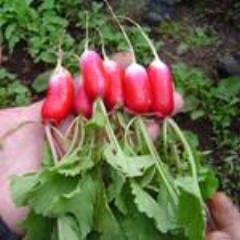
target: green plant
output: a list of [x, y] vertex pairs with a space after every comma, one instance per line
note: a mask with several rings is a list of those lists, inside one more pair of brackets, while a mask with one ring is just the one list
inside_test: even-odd
[[22, 84], [20, 82], [14, 74], [10, 73], [5, 69], [1, 67], [0, 72], [0, 107], [9, 107], [25, 105], [29, 103], [30, 103], [31, 98], [30, 97], [30, 92], [28, 88]]
[[30, 7], [30, 3], [33, 1], [28, 1], [24, 0], [19, 2], [18, 0], [14, 0], [10, 1], [1, 0], [0, 17], [0, 34], [4, 40], [5, 40], [10, 51], [11, 53], [18, 42], [19, 43], [22, 40], [26, 39], [28, 30], [29, 31], [31, 31], [33, 25], [31, 24], [36, 21], [37, 16], [36, 12]]
[[[167, 119], [165, 123], [169, 124], [167, 130], [167, 137], [164, 145], [159, 146], [164, 153], [164, 159], [160, 158], [158, 151], [149, 136], [143, 117], [137, 116], [134, 122], [132, 116], [119, 112], [124, 123], [120, 126], [118, 121], [113, 121], [114, 113], [109, 117], [101, 99], [95, 101], [93, 117], [87, 121], [78, 117], [74, 120], [73, 129], [81, 139], [74, 137], [76, 146], [70, 151], [67, 145], [67, 154], [61, 157], [58, 162], [54, 163], [48, 147], [45, 148], [44, 163], [40, 171], [12, 178], [11, 187], [13, 200], [17, 206], [29, 206], [31, 210], [21, 226], [26, 232], [26, 239], [48, 239], [55, 235], [54, 239], [140, 239], [146, 240], [159, 239], [203, 240], [205, 233], [206, 221], [204, 200], [208, 199], [216, 190], [217, 184], [215, 177], [208, 168], [202, 166], [201, 162], [202, 154], [195, 149], [196, 143], [195, 136], [188, 133], [186, 138], [172, 119]], [[176, 175], [172, 173], [169, 164], [172, 154], [170, 150], [173, 142], [176, 146], [180, 160], [179, 165], [181, 169]], [[69, 134], [64, 140], [71, 142], [73, 140]], [[124, 140], [125, 134], [135, 141]], [[186, 206], [195, 210], [186, 212]], [[119, 131], [123, 133], [116, 139], [116, 135]], [[128, 125], [129, 121], [133, 123], [131, 127]], [[162, 133], [158, 139], [161, 141]], [[130, 128], [126, 128], [126, 123]]]
[[211, 123], [213, 130], [213, 134], [211, 137], [215, 144], [215, 149], [213, 149], [213, 156], [215, 160], [212, 161], [214, 165], [221, 160], [222, 164], [216, 166], [218, 174], [220, 177], [224, 190], [231, 193], [232, 196], [236, 196], [236, 189], [238, 189], [238, 183], [232, 180], [239, 176], [239, 170], [235, 168], [229, 168], [229, 166], [238, 165], [236, 156], [239, 154], [239, 149], [240, 137], [236, 135], [231, 130], [231, 125], [234, 120], [235, 122], [240, 113], [239, 105], [240, 103], [239, 97], [240, 85], [239, 77], [233, 77], [222, 80], [217, 86], [200, 70], [188, 67], [181, 63], [173, 66], [175, 81], [177, 88], [183, 95], [186, 103], [185, 112], [193, 121], [202, 119]]
[[174, 40], [183, 44], [187, 45], [188, 48], [205, 47], [211, 46], [219, 42], [219, 38], [216, 32], [209, 27], [192, 27], [183, 21], [164, 21], [161, 25], [159, 31], [161, 34], [168, 38], [170, 37], [174, 39]]
[[[44, 62], [53, 66], [56, 64], [56, 52], [60, 43], [65, 53], [64, 57], [64, 61], [68, 67], [74, 72], [78, 70], [78, 63], [73, 54], [80, 54], [83, 50], [85, 38], [86, 16], [86, 9], [89, 14], [89, 28], [91, 39], [90, 46], [96, 48], [101, 48], [97, 28], [101, 29], [105, 42], [108, 47], [107, 52], [113, 52], [119, 50], [127, 49], [126, 45], [118, 28], [111, 20], [104, 4], [93, 1], [65, 1], [45, 0], [38, 2], [24, 0], [19, 2], [18, 0], [6, 1], [2, 0], [3, 4], [0, 10], [0, 24], [1, 30], [0, 34], [3, 40], [3, 44], [7, 45], [10, 52], [13, 52], [14, 48], [20, 43], [27, 46], [29, 54], [35, 63], [40, 62]], [[126, 27], [131, 37], [136, 43], [135, 47], [137, 54], [143, 63], [147, 63], [150, 55], [146, 44], [142, 40], [137, 31], [134, 27]]]
[[197, 27], [198, 28], [189, 28], [189, 32], [187, 36], [186, 35], [186, 40], [185, 40], [187, 44], [193, 47], [199, 47], [210, 46], [214, 44], [217, 44], [219, 41], [218, 37], [214, 31], [209, 29]]

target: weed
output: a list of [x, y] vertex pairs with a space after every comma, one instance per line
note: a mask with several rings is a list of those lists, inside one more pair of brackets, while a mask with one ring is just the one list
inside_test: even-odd
[[214, 85], [212, 81], [209, 80], [203, 72], [197, 69], [188, 67], [183, 64], [175, 64], [173, 68], [177, 89], [183, 94], [186, 101], [186, 105], [185, 110], [186, 114], [189, 114], [193, 121], [199, 119], [203, 118], [209, 121], [213, 127], [213, 134], [212, 139], [215, 143], [216, 146], [214, 150], [215, 154], [213, 163], [211, 164], [216, 165], [217, 172], [222, 182], [223, 189], [231, 193], [231, 195], [236, 197], [239, 186], [237, 179], [239, 178], [239, 168], [234, 166], [238, 166], [240, 138], [238, 134], [233, 133], [230, 128], [232, 121], [236, 120], [240, 113], [239, 105], [240, 103], [239, 95], [240, 89], [240, 81], [239, 77], [233, 77], [222, 80], [218, 85]]
[[219, 38], [216, 32], [210, 28], [202, 27], [192, 27], [188, 25], [184, 22], [166, 21], [165, 21], [161, 24], [160, 28], [160, 32], [161, 32], [163, 36], [169, 37], [185, 45], [189, 48], [193, 49], [197, 47], [205, 47], [215, 45], [219, 43]]
[[20, 82], [13, 73], [9, 73], [6, 69], [2, 68], [0, 70], [0, 107], [4, 107], [19, 106], [29, 104], [31, 100], [30, 96], [30, 92], [28, 88], [22, 84]]

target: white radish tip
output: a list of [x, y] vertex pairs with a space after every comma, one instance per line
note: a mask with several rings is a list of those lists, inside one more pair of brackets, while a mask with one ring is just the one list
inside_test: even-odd
[[158, 59], [153, 60], [150, 64], [152, 66], [163, 69], [168, 68], [167, 64], [166, 64], [162, 61]]
[[131, 63], [128, 67], [127, 66], [126, 73], [131, 74], [133, 74], [137, 72], [146, 72], [146, 69], [141, 65], [135, 62]]
[[117, 63], [114, 61], [110, 59], [105, 59], [103, 63], [105, 64], [103, 65], [109, 68], [115, 68], [115, 66], [119, 63]]

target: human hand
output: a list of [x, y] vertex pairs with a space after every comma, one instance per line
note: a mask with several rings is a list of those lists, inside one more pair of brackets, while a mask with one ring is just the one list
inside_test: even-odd
[[[7, 225], [14, 231], [19, 232], [16, 223], [25, 216], [27, 208], [16, 208], [11, 198], [10, 191], [10, 177], [14, 175], [20, 175], [29, 172], [35, 171], [39, 168], [42, 157], [42, 149], [44, 137], [44, 129], [38, 124], [28, 124], [10, 135], [9, 137], [5, 138], [0, 150], [0, 187], [1, 191], [0, 200], [0, 216]], [[11, 129], [22, 123], [27, 121], [40, 122], [40, 109], [43, 102], [39, 102], [28, 107], [15, 108], [3, 110], [0, 111], [0, 137], [2, 136]]]
[[[19, 220], [23, 219], [27, 212], [27, 208], [16, 208], [11, 200], [10, 189], [10, 177], [14, 175], [21, 175], [30, 172], [37, 171], [40, 166], [42, 155], [44, 136], [44, 128], [39, 124], [28, 124], [12, 134], [7, 138], [6, 138], [0, 151], [0, 187], [1, 191], [0, 202], [0, 216], [9, 227], [16, 232], [20, 232], [16, 224]], [[25, 107], [8, 109], [0, 111], [0, 137], [10, 130], [14, 128], [21, 123], [26, 121], [41, 122], [41, 118], [40, 114], [41, 110], [42, 102], [41, 102]], [[131, 61], [131, 55], [125, 53], [119, 54], [113, 57], [115, 61], [118, 61], [125, 68]], [[174, 114], [175, 114], [181, 110], [183, 106], [183, 101], [181, 95], [175, 91], [174, 96], [175, 107]], [[151, 121], [148, 125], [149, 133], [154, 140], [159, 132], [158, 125]]]
[[216, 193], [211, 200], [210, 200], [208, 205], [214, 222], [214, 229], [209, 229], [211, 230], [207, 233], [206, 240], [240, 240], [240, 214], [238, 209], [234, 206], [232, 202], [225, 194], [221, 193]]

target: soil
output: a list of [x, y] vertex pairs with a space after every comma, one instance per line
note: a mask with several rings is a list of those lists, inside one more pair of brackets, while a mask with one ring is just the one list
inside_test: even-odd
[[38, 64], [34, 63], [33, 59], [28, 55], [27, 51], [27, 47], [24, 43], [20, 43], [15, 49], [13, 53], [14, 54], [8, 54], [6, 50], [3, 49], [3, 56], [7, 55], [7, 59], [2, 64], [2, 66], [6, 68], [9, 72], [16, 74], [23, 84], [27, 85], [31, 86], [30, 85], [33, 81], [38, 75], [46, 70], [48, 66], [46, 64], [42, 63], [38, 63]]

